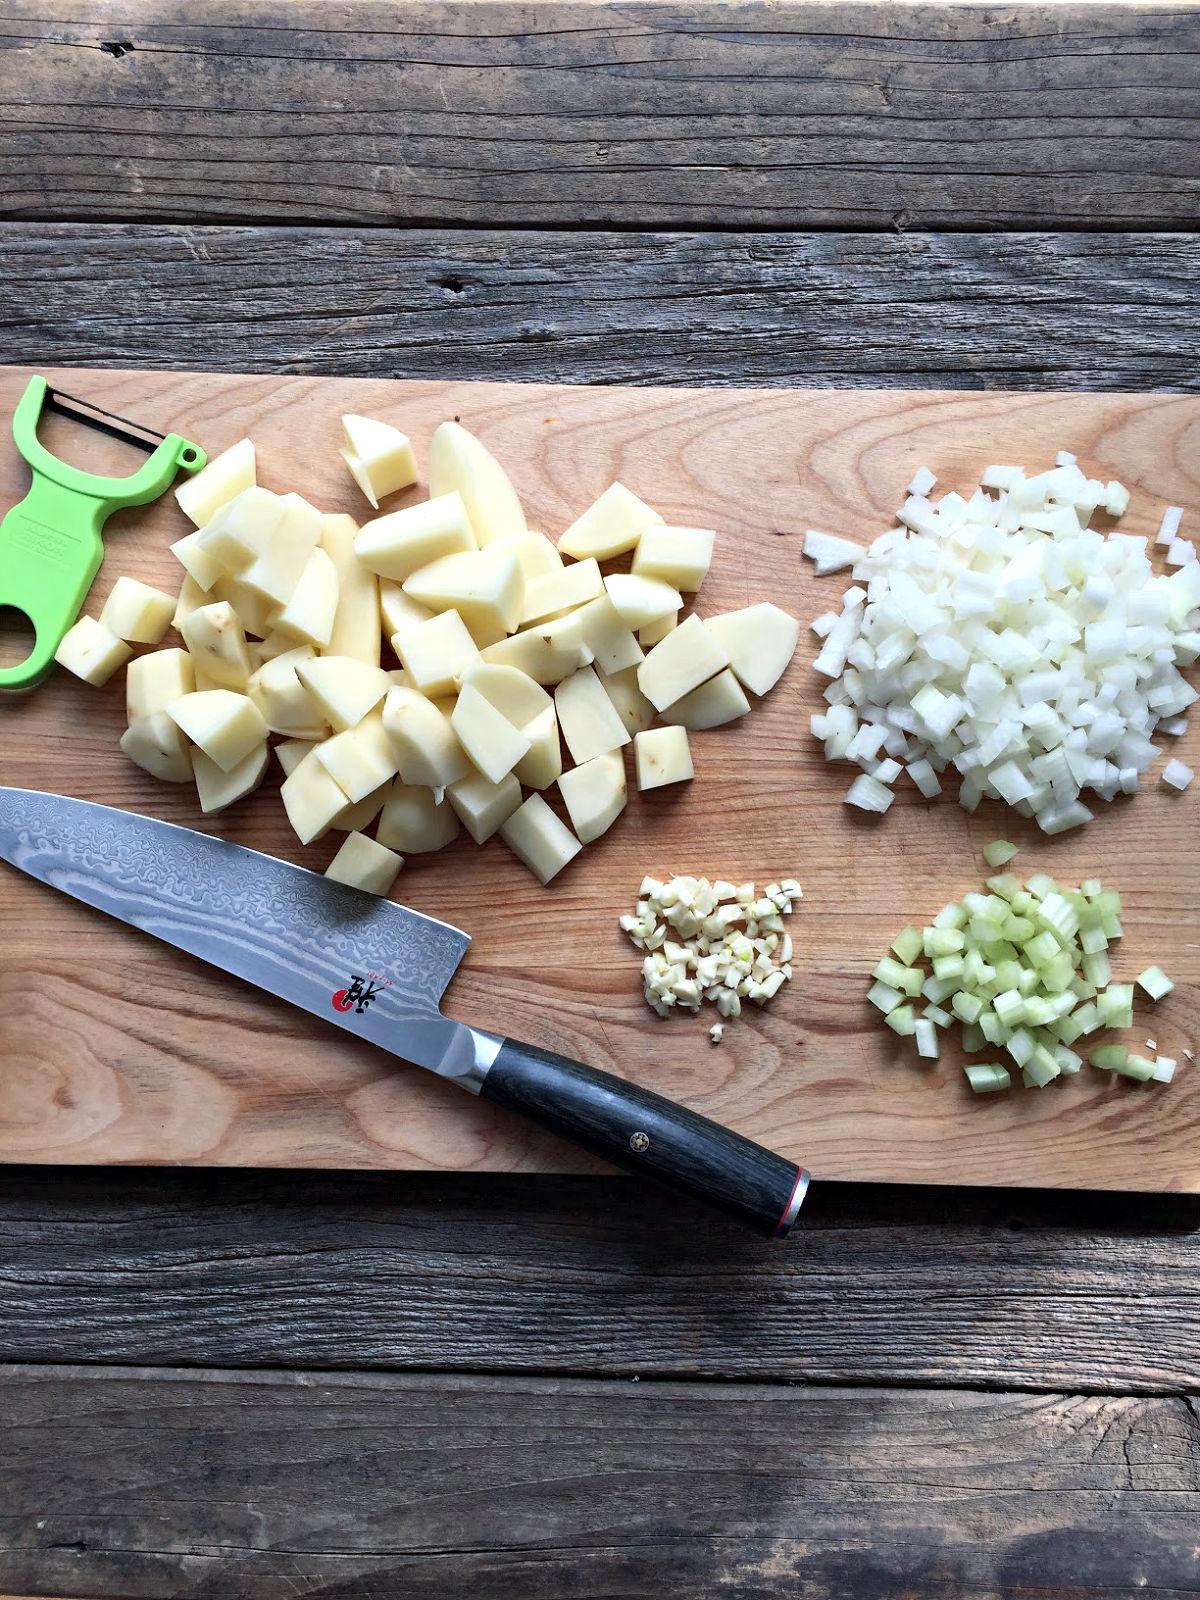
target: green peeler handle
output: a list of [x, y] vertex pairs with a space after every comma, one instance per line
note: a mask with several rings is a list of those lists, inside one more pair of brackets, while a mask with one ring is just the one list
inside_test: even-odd
[[37, 429], [49, 385], [43, 377], [32, 377], [13, 415], [13, 436], [18, 449], [32, 469], [32, 481], [26, 497], [9, 511], [0, 524], [0, 607], [11, 606], [27, 615], [35, 631], [35, 646], [23, 663], [0, 669], [0, 689], [20, 690], [36, 685], [51, 671], [57, 646], [77, 618], [103, 557], [102, 531], [108, 516], [118, 509], [151, 502], [168, 488], [181, 468], [195, 472], [205, 464], [204, 451], [176, 433], [167, 435], [137, 472], [121, 479], [92, 475], [59, 460], [37, 439]]

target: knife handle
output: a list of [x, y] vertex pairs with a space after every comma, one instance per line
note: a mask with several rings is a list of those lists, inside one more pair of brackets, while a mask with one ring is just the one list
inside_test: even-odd
[[515, 1112], [617, 1166], [717, 1210], [763, 1235], [780, 1238], [788, 1234], [807, 1189], [808, 1174], [794, 1163], [672, 1101], [605, 1072], [517, 1041], [505, 1039], [479, 1087], [480, 1098]]

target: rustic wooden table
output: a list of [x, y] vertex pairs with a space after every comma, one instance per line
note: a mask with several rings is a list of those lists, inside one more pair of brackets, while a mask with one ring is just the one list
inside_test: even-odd
[[[761, 1246], [620, 1180], [5, 1168], [0, 1180], [0, 1589], [59, 1596], [473, 1594], [480, 1600], [574, 1597], [1178, 1596], [1200, 1592], [1200, 1252], [1195, 1198], [818, 1186], [790, 1247]], [[108, 3], [98, 23], [64, 0], [9, 0], [0, 17], [0, 360], [15, 362], [599, 382], [1200, 390], [1200, 13], [1194, 5], [1057, 5], [460, 3]]]

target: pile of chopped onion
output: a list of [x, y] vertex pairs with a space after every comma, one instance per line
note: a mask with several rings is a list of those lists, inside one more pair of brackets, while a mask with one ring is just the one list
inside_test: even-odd
[[[650, 876], [642, 881], [636, 914], [620, 917], [620, 926], [636, 947], [646, 952], [642, 968], [646, 1002], [662, 1017], [675, 1007], [697, 1012], [705, 999], [713, 1002], [722, 1017], [738, 1017], [743, 997], [762, 1005], [773, 997], [791, 976], [792, 942], [782, 923], [803, 891], [793, 877], [767, 885], [760, 898], [753, 883], [740, 884], [677, 876], [664, 883]], [[720, 1041], [723, 1032], [718, 1024], [709, 1032], [714, 1044]]]
[[[1130, 498], [1121, 484], [1088, 479], [1065, 451], [1055, 468], [1028, 478], [1020, 467], [991, 466], [969, 500], [953, 492], [929, 500], [934, 475], [922, 468], [894, 528], [859, 554], [840, 614], [829, 611], [812, 624], [823, 644], [814, 666], [827, 679], [828, 711], [812, 717], [812, 733], [824, 741], [827, 760], [853, 760], [863, 769], [845, 798], [870, 812], [887, 810], [902, 771], [927, 798], [940, 792], [939, 774], [952, 765], [961, 774], [960, 803], [971, 812], [984, 797], [1004, 800], [1052, 835], [1091, 820], [1083, 791], [1107, 800], [1134, 791], [1157, 754], [1151, 735], [1185, 731], [1184, 711], [1198, 696], [1177, 670], [1200, 657], [1200, 567], [1194, 546], [1178, 536], [1178, 508], [1169, 509], [1156, 543], [1165, 546], [1169, 573], [1155, 574], [1144, 538], [1090, 528], [1096, 509], [1120, 517]], [[811, 533], [805, 545], [822, 572], [847, 564], [846, 541]]]
[[[960, 1023], [964, 1048], [971, 1054], [995, 1048], [1020, 1069], [1025, 1087], [1039, 1087], [1080, 1070], [1084, 1058], [1070, 1047], [1100, 1029], [1132, 1027], [1133, 983], [1113, 983], [1108, 947], [1121, 933], [1121, 897], [1094, 879], [1070, 890], [1040, 872], [1023, 884], [1011, 873], [988, 878], [988, 893], [972, 893], [944, 907], [928, 928], [906, 927], [875, 969], [868, 997], [897, 1035], [913, 1038], [920, 1057], [938, 1058], [938, 1030]], [[1117, 1043], [1095, 1049], [1088, 1058], [1095, 1067], [1140, 1080], [1171, 1081], [1177, 1063], [1171, 1058], [1138, 1056]], [[970, 1063], [964, 1069], [972, 1089], [980, 1094], [1010, 1087], [1010, 1067], [998, 1062]], [[1172, 990], [1171, 979], [1153, 966], [1135, 980], [1154, 1001]], [[917, 963], [923, 955], [931, 963], [931, 973]]]

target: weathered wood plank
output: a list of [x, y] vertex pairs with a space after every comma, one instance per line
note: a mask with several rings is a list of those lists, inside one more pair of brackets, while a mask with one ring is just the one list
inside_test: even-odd
[[272, 1600], [302, 1592], [348, 1597], [398, 1593], [415, 1600], [468, 1592], [477, 1600], [589, 1600], [603, 1596], [760, 1600], [779, 1595], [940, 1600], [1059, 1593], [1074, 1597], [1195, 1594], [1195, 1532], [1200, 1509], [1200, 1425], [1188, 1400], [770, 1388], [756, 1386], [396, 1377], [100, 1372], [16, 1367], [0, 1372], [0, 1405], [6, 1418], [0, 1581], [15, 1588], [79, 1594]]
[[11, 217], [652, 226], [1078, 228], [1190, 225], [1200, 197], [1200, 142], [1196, 138], [1200, 13], [1192, 6], [1074, 3], [1009, 6], [835, 3], [518, 3], [330, 7], [321, 0], [225, 0], [200, 12], [175, 0], [108, 4], [95, 16], [64, 0], [10, 0], [0, 21], [0, 208]]
[[795, 1235], [782, 1247], [757, 1242], [629, 1181], [395, 1174], [90, 1172], [0, 1168], [0, 1359], [137, 1363], [622, 1374], [1164, 1392], [1200, 1388], [1200, 1310], [1194, 1288], [1199, 1205], [1194, 1199], [815, 1185]]
[[209, 227], [13, 223], [0, 225], [0, 317], [5, 361], [295, 373], [545, 380], [596, 382], [985, 388], [1200, 389], [1200, 237], [1184, 234], [707, 234]]

